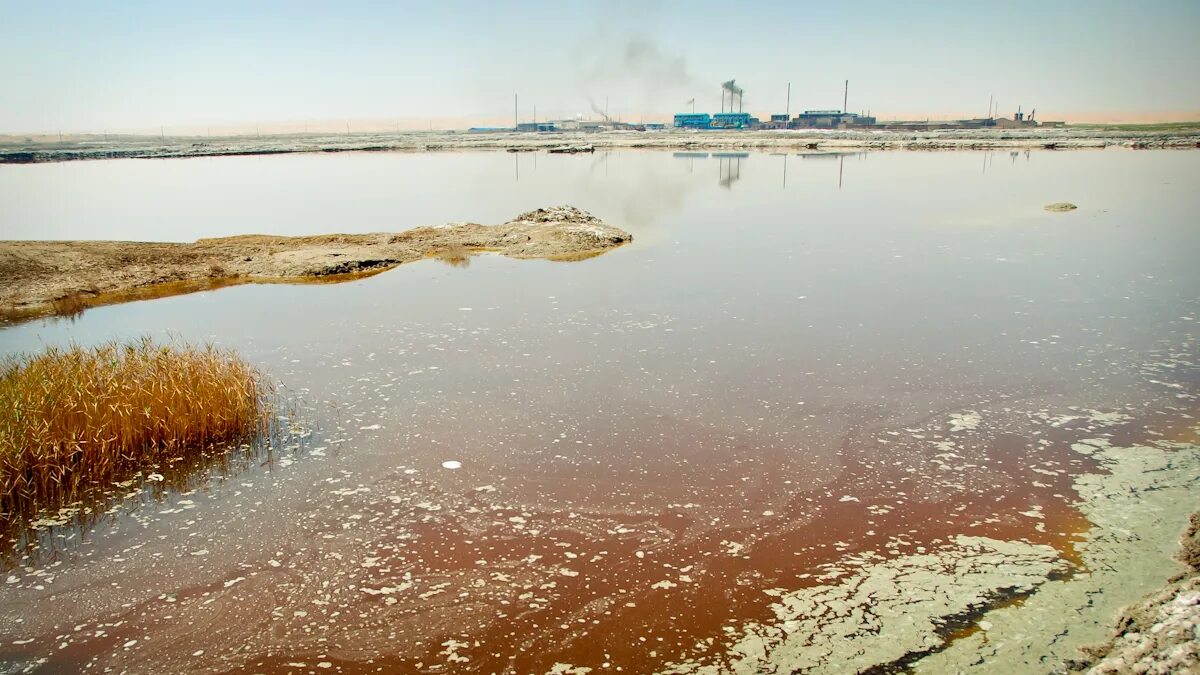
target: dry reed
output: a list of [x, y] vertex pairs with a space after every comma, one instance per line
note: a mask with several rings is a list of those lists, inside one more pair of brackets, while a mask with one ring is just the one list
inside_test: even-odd
[[90, 486], [118, 480], [142, 468], [218, 445], [241, 442], [265, 431], [274, 397], [259, 372], [233, 353], [212, 347], [162, 346], [147, 338], [127, 346], [111, 343], [92, 348], [50, 348], [41, 354], [11, 358], [0, 365], [0, 506], [6, 514], [29, 505], [69, 497]]

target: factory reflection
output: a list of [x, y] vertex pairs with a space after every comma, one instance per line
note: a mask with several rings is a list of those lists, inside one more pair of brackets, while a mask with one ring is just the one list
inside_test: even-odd
[[[673, 152], [673, 157], [687, 162], [689, 173], [695, 173], [697, 160], [703, 161], [711, 159], [717, 159], [718, 184], [728, 189], [741, 179], [742, 162], [750, 160], [751, 152]], [[788, 164], [793, 154], [804, 161], [837, 163], [838, 183], [839, 190], [843, 187], [845, 180], [845, 160], [849, 158], [865, 160], [867, 156], [867, 151], [851, 152], [787, 153], [770, 153], [764, 156], [780, 158], [781, 189], [787, 189]]]

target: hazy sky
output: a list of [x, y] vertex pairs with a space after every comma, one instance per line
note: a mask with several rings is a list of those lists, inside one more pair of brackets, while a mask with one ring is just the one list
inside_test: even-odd
[[682, 2], [531, 0], [515, 3], [447, 1], [399, 2], [100, 2], [0, 0], [0, 132], [100, 131], [289, 123], [363, 121], [412, 126], [511, 123], [514, 92], [519, 92], [522, 118], [542, 118], [592, 114], [589, 98], [625, 119], [665, 118], [695, 97], [697, 111], [718, 109], [721, 82], [733, 78], [746, 90], [745, 107], [758, 115], [784, 111], [787, 82], [792, 82], [791, 110], [841, 107], [843, 79], [850, 79], [850, 109], [887, 117], [983, 116], [992, 93], [1006, 115], [1020, 103], [1043, 119], [1200, 118], [1200, 0], [919, 2], [692, 1]]

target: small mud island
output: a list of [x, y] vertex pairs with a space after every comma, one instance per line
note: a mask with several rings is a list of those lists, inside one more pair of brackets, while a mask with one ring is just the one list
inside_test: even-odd
[[587, 212], [568, 205], [526, 212], [505, 223], [492, 226], [468, 223], [421, 227], [398, 233], [338, 234], [293, 237], [261, 235], [246, 235], [200, 240], [194, 243], [86, 241], [0, 241], [0, 319], [12, 320], [50, 314], [70, 314], [91, 306], [176, 294], [242, 283], [276, 283], [349, 280], [424, 258], [441, 257], [453, 262], [478, 252], [492, 252], [511, 257], [574, 260], [590, 257], [631, 241], [630, 233], [606, 224]]

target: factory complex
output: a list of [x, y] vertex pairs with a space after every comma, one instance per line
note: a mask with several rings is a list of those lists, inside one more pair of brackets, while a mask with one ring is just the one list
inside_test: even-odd
[[[765, 121], [741, 109], [745, 91], [732, 80], [721, 84], [721, 109], [718, 113], [695, 112], [695, 99], [688, 101], [693, 111], [674, 114], [671, 127], [683, 130], [726, 130], [805, 129], [918, 131], [949, 129], [1009, 129], [1065, 126], [1065, 122], [1040, 122], [1035, 119], [1036, 110], [1027, 115], [1019, 108], [1011, 118], [998, 117], [998, 105], [989, 100], [988, 115], [980, 118], [949, 120], [879, 121], [869, 113], [856, 113], [847, 111], [849, 80], [845, 82], [843, 108], [806, 110], [795, 115], [790, 114], [791, 87], [789, 83], [787, 98], [789, 111], [781, 114], [772, 114]], [[514, 116], [514, 126], [508, 129], [488, 128], [473, 128], [474, 132], [495, 131], [541, 132], [625, 130], [630, 131], [652, 131], [667, 128], [663, 123], [629, 123], [609, 118], [606, 112], [597, 109], [603, 119], [596, 120], [574, 119], [521, 122]]]

